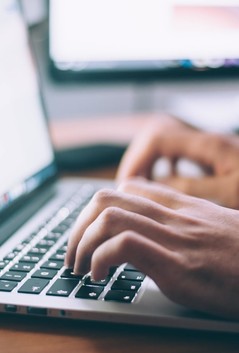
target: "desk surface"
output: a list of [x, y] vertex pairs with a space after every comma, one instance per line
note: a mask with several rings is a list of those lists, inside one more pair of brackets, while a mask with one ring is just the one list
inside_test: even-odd
[[[86, 353], [103, 353], [107, 352], [118, 353], [139, 353], [143, 352], [152, 353], [202, 353], [211, 352], [224, 353], [239, 352], [239, 335], [184, 331], [154, 328], [117, 325], [97, 323], [74, 322], [58, 319], [23, 317], [0, 314], [0, 352], [5, 353], [40, 353], [44, 352], [49, 353]], [[115, 169], [107, 168], [107, 169], [81, 173], [82, 176], [91, 176], [112, 178], [115, 173]], [[53, 127], [55, 135], [55, 144], [61, 148], [61, 132], [56, 129], [61, 129], [61, 125]], [[62, 145], [66, 146], [67, 140]]]
[[128, 327], [120, 325], [112, 325], [92, 323], [74, 322], [64, 321], [53, 319], [48, 319], [10, 316], [0, 315], [0, 342], [1, 352], [6, 353], [67, 353], [103, 353], [107, 352], [118, 353], [139, 353], [143, 352], [152, 353], [203, 353], [210, 352], [225, 353], [238, 352], [239, 342], [239, 337], [236, 335], [223, 334], [203, 333], [139, 327]]

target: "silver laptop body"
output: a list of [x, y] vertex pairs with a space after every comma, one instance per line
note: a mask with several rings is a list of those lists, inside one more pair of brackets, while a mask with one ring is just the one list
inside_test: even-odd
[[[81, 278], [75, 276], [71, 271], [64, 268], [63, 261], [69, 234], [77, 216], [96, 190], [102, 187], [113, 187], [112, 183], [100, 180], [70, 179], [58, 180], [53, 151], [47, 129], [44, 111], [37, 83], [36, 70], [32, 61], [27, 37], [18, 2], [14, 0], [0, 0], [0, 56], [1, 60], [0, 75], [0, 91], [1, 95], [0, 108], [0, 160], [1, 164], [0, 183], [0, 312], [18, 314], [120, 323], [166, 327], [239, 332], [239, 324], [210, 317], [189, 310], [173, 303], [163, 295], [153, 281], [128, 264], [112, 268], [107, 280], [96, 284], [91, 280], [89, 274]], [[118, 285], [124, 281], [123, 288]]]

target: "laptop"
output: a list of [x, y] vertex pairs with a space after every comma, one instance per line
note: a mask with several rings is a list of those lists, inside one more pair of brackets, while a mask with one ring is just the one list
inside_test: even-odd
[[84, 276], [77, 276], [69, 269], [64, 268], [63, 262], [68, 238], [75, 220], [80, 212], [96, 191], [102, 187], [115, 187], [108, 181], [78, 178], [60, 180], [57, 175], [53, 149], [48, 132], [44, 110], [37, 81], [37, 71], [34, 65], [19, 5], [16, 0], [0, 0], [0, 55], [1, 59], [0, 74], [0, 91], [1, 95], [0, 108], [0, 161], [1, 165], [0, 186], [0, 312], [5, 313], [79, 320], [119, 323], [204, 330], [239, 332], [239, 323], [226, 321], [193, 312], [168, 300], [152, 280], [129, 264], [113, 267], [105, 280], [94, 282], [88, 273]]

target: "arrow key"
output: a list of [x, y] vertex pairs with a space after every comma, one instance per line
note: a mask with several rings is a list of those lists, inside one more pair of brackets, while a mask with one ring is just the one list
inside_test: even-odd
[[76, 298], [89, 299], [94, 299], [94, 300], [98, 299], [98, 298], [104, 289], [104, 287], [100, 286], [85, 286], [85, 285], [80, 288], [80, 289], [76, 294]]
[[38, 294], [40, 294], [42, 290], [46, 287], [49, 282], [49, 281], [45, 279], [41, 279], [35, 278], [37, 279], [33, 278], [35, 279], [30, 279], [26, 281], [23, 285], [18, 291], [20, 293]]
[[17, 282], [9, 281], [2, 281], [1, 279], [0, 284], [0, 291], [9, 292], [10, 292], [16, 287], [18, 283]]

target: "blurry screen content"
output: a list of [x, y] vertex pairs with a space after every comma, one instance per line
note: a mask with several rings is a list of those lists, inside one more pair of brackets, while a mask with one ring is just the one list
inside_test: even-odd
[[193, 67], [197, 68], [206, 67], [216, 68], [221, 67], [239, 66], [239, 45], [234, 45], [238, 42], [239, 32], [239, 0], [113, 0], [70, 0], [50, 0], [50, 57], [62, 69], [92, 70], [133, 68], [164, 68], [168, 66], [177, 67]]
[[[0, 106], [0, 163], [1, 167], [0, 180], [0, 209], [6, 206], [20, 196], [34, 188], [39, 180], [40, 172], [49, 166], [53, 160], [53, 154], [48, 135], [46, 124], [38, 90], [36, 73], [29, 49], [24, 25], [21, 18], [19, 9], [18, 2], [13, 0], [0, 0], [0, 7]], [[34, 176], [38, 176], [34, 180]]]

